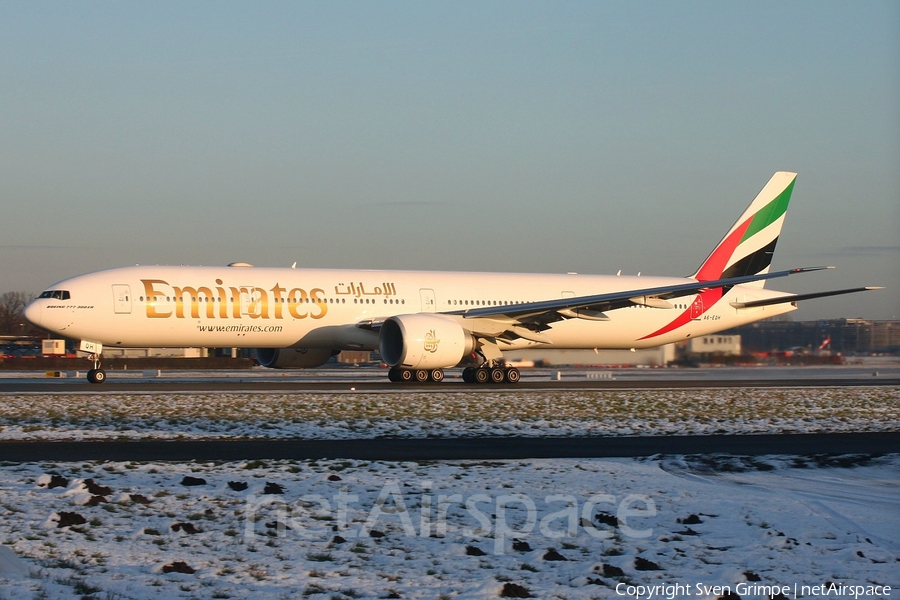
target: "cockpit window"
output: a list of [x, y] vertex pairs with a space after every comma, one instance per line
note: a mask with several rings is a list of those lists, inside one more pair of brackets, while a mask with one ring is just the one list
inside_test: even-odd
[[61, 290], [48, 290], [40, 294], [39, 298], [50, 298], [60, 300], [70, 300], [70, 295], [69, 291]]

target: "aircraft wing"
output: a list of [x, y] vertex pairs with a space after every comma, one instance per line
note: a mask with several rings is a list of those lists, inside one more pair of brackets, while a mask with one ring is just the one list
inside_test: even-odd
[[[570, 318], [578, 318], [601, 321], [609, 319], [603, 312], [633, 305], [642, 305], [657, 308], [674, 308], [667, 300], [718, 288], [726, 288], [755, 281], [777, 278], [807, 272], [833, 268], [829, 267], [807, 267], [769, 273], [707, 281], [691, 281], [687, 283], [650, 288], [642, 288], [588, 296], [555, 299], [532, 303], [476, 308], [460, 311], [451, 311], [443, 314], [458, 315], [466, 319], [480, 319], [498, 324], [507, 323], [506, 332], [540, 342], [541, 332], [549, 328], [551, 323]], [[874, 288], [855, 288], [853, 289], [781, 297], [744, 303], [734, 308], [747, 308], [860, 291]], [[476, 326], [473, 330], [481, 329]]]
[[[783, 277], [795, 274], [834, 268], [830, 267], [807, 267], [775, 272], [707, 281], [693, 280], [680, 284], [648, 288], [641, 288], [594, 295], [562, 298], [530, 303], [482, 307], [456, 311], [447, 311], [440, 314], [461, 317], [468, 322], [464, 327], [476, 335], [501, 341], [522, 338], [538, 342], [548, 341], [543, 331], [549, 329], [552, 323], [571, 318], [600, 321], [610, 319], [603, 312], [635, 305], [642, 305], [655, 308], [674, 308], [669, 299], [696, 294], [712, 289], [727, 288], [746, 283]], [[783, 295], [765, 299], [742, 302], [732, 302], [731, 306], [737, 309], [751, 308], [876, 289], [882, 289], [875, 287], [856, 288], [805, 294]], [[384, 321], [383, 317], [356, 323], [357, 328], [378, 330]]]

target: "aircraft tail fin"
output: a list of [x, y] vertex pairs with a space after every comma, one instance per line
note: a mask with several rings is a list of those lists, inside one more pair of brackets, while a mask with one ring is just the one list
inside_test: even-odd
[[[768, 273], [794, 185], [797, 174], [789, 172], [776, 172], [692, 277], [701, 281], [710, 281], [724, 278], [737, 277]], [[764, 286], [765, 279], [748, 285]]]

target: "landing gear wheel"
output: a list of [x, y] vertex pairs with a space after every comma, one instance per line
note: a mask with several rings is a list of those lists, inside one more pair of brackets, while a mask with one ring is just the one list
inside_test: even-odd
[[404, 383], [412, 381], [414, 373], [410, 370], [404, 369], [399, 369], [399, 381]]
[[444, 373], [442, 369], [434, 369], [429, 372], [429, 378], [431, 382], [439, 383], [443, 381], [444, 377]]
[[505, 381], [512, 384], [518, 383], [521, 377], [519, 370], [515, 368], [508, 368], [505, 373]]
[[477, 368], [474, 373], [474, 379], [475, 383], [482, 384], [487, 382], [490, 378], [490, 373], [488, 369], [484, 368]]
[[92, 369], [87, 372], [87, 380], [91, 383], [98, 384], [102, 383], [106, 381], [106, 374], [104, 370], [99, 368], [97, 369]]
[[500, 383], [504, 382], [505, 378], [505, 374], [503, 369], [498, 367], [490, 369], [490, 378], [493, 383]]
[[428, 382], [429, 376], [429, 371], [420, 369], [414, 371], [416, 381], [420, 383]]
[[462, 377], [464, 382], [470, 384], [475, 382], [475, 368], [471, 367], [467, 367], [463, 369]]
[[98, 384], [106, 381], [106, 373], [101, 367], [101, 357], [99, 353], [91, 353], [88, 358], [93, 364], [93, 368], [87, 372], [87, 381], [93, 384]]

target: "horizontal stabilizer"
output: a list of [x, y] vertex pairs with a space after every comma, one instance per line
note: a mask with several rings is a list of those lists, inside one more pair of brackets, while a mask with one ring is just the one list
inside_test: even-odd
[[737, 309], [751, 308], [781, 304], [817, 298], [840, 295], [865, 291], [883, 289], [882, 287], [873, 287], [863, 287], [804, 294], [781, 296], [765, 299], [743, 302], [731, 302], [730, 306]]

